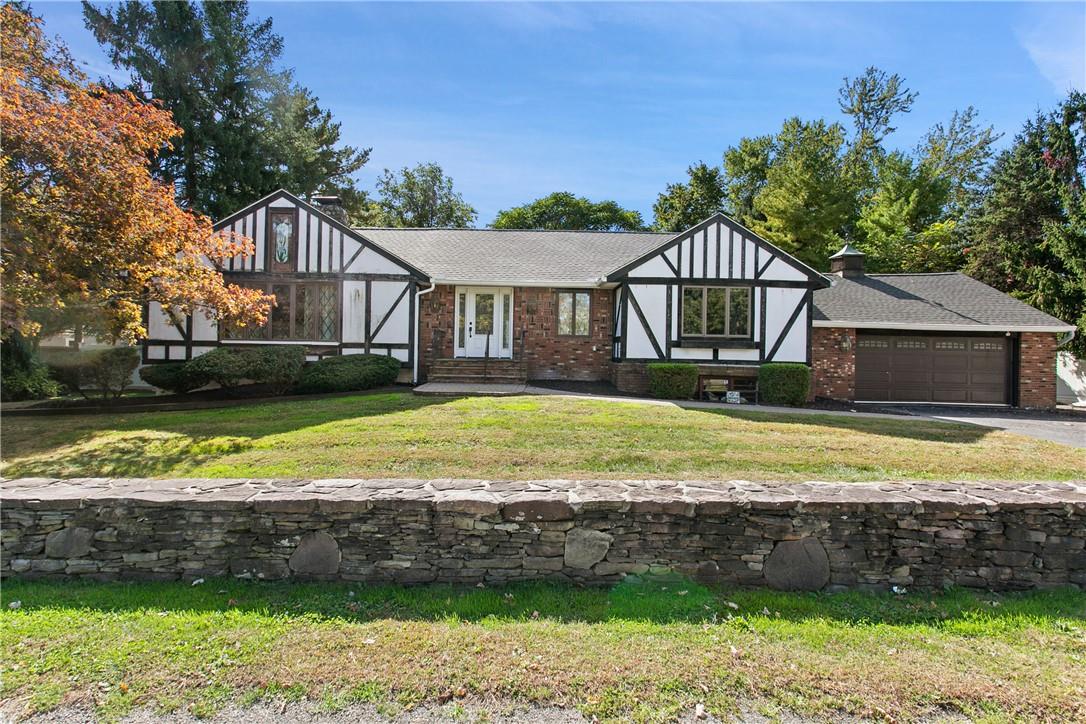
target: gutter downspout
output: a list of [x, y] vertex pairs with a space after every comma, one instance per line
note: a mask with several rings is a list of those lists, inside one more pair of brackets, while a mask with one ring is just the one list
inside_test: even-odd
[[1057, 340], [1057, 348], [1061, 347], [1065, 345], [1071, 341], [1075, 336], [1077, 330], [1072, 330], [1062, 335]]
[[412, 385], [417, 385], [419, 376], [419, 360], [421, 356], [421, 352], [419, 336], [419, 329], [421, 325], [420, 313], [421, 301], [421, 297], [433, 291], [436, 287], [436, 283], [431, 281], [429, 287], [423, 290], [418, 291], [415, 296], [415, 312], [414, 316], [415, 322], [414, 329], [411, 331], [414, 336], [414, 351]]

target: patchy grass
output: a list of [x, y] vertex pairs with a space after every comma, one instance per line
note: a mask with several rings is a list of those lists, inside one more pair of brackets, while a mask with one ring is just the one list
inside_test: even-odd
[[197, 587], [179, 583], [110, 584], [9, 582], [4, 585], [0, 635], [3, 657], [2, 698], [6, 712], [43, 712], [62, 704], [85, 703], [109, 719], [141, 706], [208, 714], [231, 702], [248, 706], [262, 699], [314, 700], [327, 712], [358, 702], [375, 703], [383, 713], [466, 697], [574, 707], [602, 719], [667, 720], [702, 703], [710, 713], [726, 715], [750, 700], [807, 715], [823, 716], [839, 712], [881, 718], [889, 711], [900, 721], [949, 712], [996, 719], [1079, 720], [1086, 716], [1086, 593], [1068, 590], [998, 596], [956, 590], [936, 595], [790, 594], [746, 590], [715, 591], [675, 578], [626, 582], [610, 590], [531, 584], [498, 589], [267, 584], [214, 580]]
[[1069, 447], [981, 427], [926, 421], [816, 415], [768, 414], [725, 409], [707, 411], [557, 397], [434, 399], [391, 393], [177, 412], [6, 418], [2, 431], [5, 476], [405, 477], [584, 478], [722, 478], [763, 480], [988, 479], [1065, 479], [1086, 477], [1086, 456]]

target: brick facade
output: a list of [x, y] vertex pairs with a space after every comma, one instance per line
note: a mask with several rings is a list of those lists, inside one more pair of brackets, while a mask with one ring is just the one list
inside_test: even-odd
[[[520, 287], [513, 290], [513, 351], [515, 359], [524, 359], [529, 379], [542, 380], [553, 379], [591, 381], [610, 380], [611, 372], [613, 291], [605, 289], [586, 290], [590, 293], [590, 334], [586, 337], [557, 335], [557, 288], [532, 288]], [[425, 380], [433, 359], [454, 357], [454, 328], [456, 317], [455, 286], [438, 285], [433, 292], [422, 297], [420, 312], [420, 373]]]
[[1020, 360], [1018, 384], [1018, 406], [1026, 408], [1051, 408], [1056, 406], [1056, 354], [1057, 336], [1052, 333], [1021, 333], [1020, 338]]
[[647, 396], [649, 392], [649, 381], [646, 363], [634, 362], [613, 362], [611, 382], [619, 391], [634, 395]]
[[[830, 328], [816, 327], [811, 330], [812, 336], [812, 370], [811, 399], [821, 398], [845, 401], [852, 401], [855, 396], [855, 362], [856, 330], [849, 328]], [[849, 342], [847, 351], [841, 348], [847, 335]]]
[[523, 356], [527, 364], [528, 378], [540, 380], [553, 379], [587, 381], [609, 380], [611, 374], [613, 291], [605, 289], [586, 290], [590, 293], [590, 336], [560, 336], [557, 331], [557, 288], [519, 288], [514, 290], [514, 336], [524, 333]]

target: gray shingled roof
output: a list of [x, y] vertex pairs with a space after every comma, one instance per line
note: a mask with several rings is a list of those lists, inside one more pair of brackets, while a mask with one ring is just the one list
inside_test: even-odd
[[1069, 332], [1073, 327], [1010, 296], [962, 273], [953, 272], [930, 274], [875, 274], [849, 278], [827, 275], [831, 282], [831, 287], [814, 291], [814, 321], [855, 322], [856, 326], [911, 325], [921, 328], [976, 326], [1011, 331], [1031, 327], [1060, 328]]
[[439, 281], [524, 284], [536, 283], [577, 284], [597, 283], [604, 276], [673, 238], [675, 234], [647, 232], [556, 231], [525, 230], [358, 228], [357, 232]]

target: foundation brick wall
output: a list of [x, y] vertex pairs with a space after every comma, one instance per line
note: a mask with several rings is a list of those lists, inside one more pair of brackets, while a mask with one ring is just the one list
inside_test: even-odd
[[[855, 364], [856, 330], [848, 328], [835, 328], [813, 327], [812, 331], [812, 379], [810, 399], [821, 398], [845, 401], [852, 401], [855, 396]], [[850, 340], [850, 347], [847, 352], [840, 348], [846, 335]]]
[[[590, 290], [590, 333], [588, 337], [562, 336], [557, 334], [557, 288], [514, 288], [513, 293], [513, 351], [516, 359], [525, 361], [528, 380], [553, 379], [590, 381], [609, 380], [611, 375], [612, 322], [613, 299], [611, 290], [598, 289]], [[454, 357], [454, 326], [456, 322], [455, 286], [438, 285], [433, 292], [422, 297], [420, 312], [420, 374], [427, 375], [434, 359]]]
[[1057, 336], [1052, 333], [1021, 333], [1020, 338], [1020, 362], [1018, 386], [1019, 406], [1026, 408], [1051, 408], [1056, 406], [1056, 354]]
[[647, 367], [645, 363], [635, 362], [613, 362], [612, 367], [611, 383], [621, 392], [642, 396], [650, 395]]
[[548, 579], [590, 584], [614, 583], [626, 575], [674, 571], [706, 581], [799, 590], [859, 588], [883, 590], [894, 585], [930, 588], [954, 585], [1000, 590], [1086, 584], [1086, 483], [993, 483], [953, 486], [943, 482], [762, 484], [739, 481], [689, 481], [265, 480], [38, 479], [4, 481], [0, 490], [2, 529], [0, 575], [8, 578], [188, 580], [216, 575], [258, 579], [310, 579], [405, 583], [448, 582], [466, 584]]
[[[648, 371], [646, 362], [613, 362], [612, 367], [611, 381], [618, 390], [622, 392], [644, 396], [648, 396], [650, 392]], [[758, 367], [754, 365], [742, 365], [711, 363], [695, 363], [698, 368], [699, 374], [733, 375], [737, 377], [745, 377], [758, 378]]]

